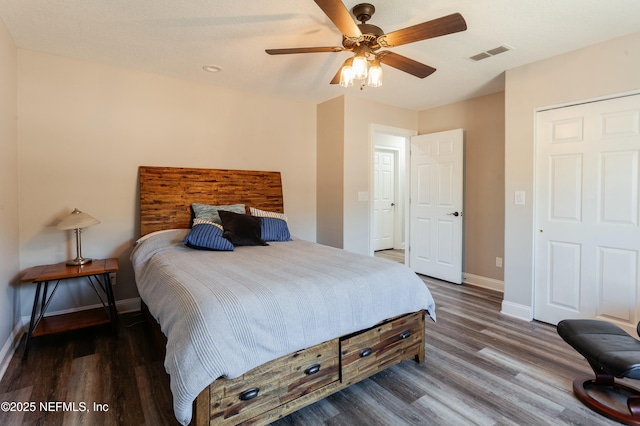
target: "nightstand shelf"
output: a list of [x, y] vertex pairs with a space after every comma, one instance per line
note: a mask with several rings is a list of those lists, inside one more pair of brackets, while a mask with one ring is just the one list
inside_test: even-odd
[[30, 337], [35, 337], [63, 332], [76, 330], [99, 325], [108, 324], [112, 321], [103, 308], [97, 308], [95, 309], [86, 310], [65, 314], [43, 317], [33, 331]]
[[[32, 337], [75, 330], [88, 327], [111, 323], [114, 334], [116, 334], [116, 329], [117, 312], [114, 295], [109, 274], [118, 271], [118, 261], [115, 257], [111, 259], [94, 260], [90, 263], [79, 266], [70, 266], [63, 263], [35, 266], [26, 271], [20, 281], [22, 284], [35, 283], [36, 288], [30, 322], [25, 345], [24, 357], [26, 357]], [[103, 307], [64, 314], [45, 317], [46, 311], [59, 285], [67, 279], [86, 277], [88, 281], [102, 302]], [[49, 283], [55, 281], [53, 289], [49, 294]], [[106, 298], [106, 302], [102, 299], [103, 294]]]

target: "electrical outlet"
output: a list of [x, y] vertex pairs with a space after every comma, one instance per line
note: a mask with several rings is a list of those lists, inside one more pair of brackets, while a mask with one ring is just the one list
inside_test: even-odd
[[500, 257], [496, 257], [496, 267], [500, 267], [500, 269], [503, 265], [503, 259]]
[[109, 275], [110, 281], [112, 286], [115, 286], [116, 284], [116, 273], [114, 272], [110, 272]]

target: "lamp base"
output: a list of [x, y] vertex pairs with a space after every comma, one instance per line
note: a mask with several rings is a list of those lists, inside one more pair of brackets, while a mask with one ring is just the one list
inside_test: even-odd
[[74, 259], [66, 261], [66, 265], [71, 266], [80, 266], [92, 262], [92, 258], [85, 258], [79, 257]]

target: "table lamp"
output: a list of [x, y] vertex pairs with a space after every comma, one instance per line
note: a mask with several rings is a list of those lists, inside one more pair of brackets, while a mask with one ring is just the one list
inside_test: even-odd
[[58, 223], [56, 227], [61, 230], [68, 230], [72, 229], [75, 230], [76, 238], [76, 258], [66, 262], [67, 265], [74, 266], [82, 265], [91, 262], [92, 258], [83, 258], [81, 250], [81, 236], [82, 228], [86, 228], [100, 223], [101, 222], [88, 214], [76, 209]]

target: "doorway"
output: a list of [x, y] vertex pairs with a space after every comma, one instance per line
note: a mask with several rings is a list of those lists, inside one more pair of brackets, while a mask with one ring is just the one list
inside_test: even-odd
[[407, 264], [405, 253], [405, 243], [407, 236], [406, 215], [409, 195], [407, 190], [408, 178], [408, 149], [410, 137], [417, 135], [417, 131], [378, 125], [371, 125], [370, 134], [371, 184], [370, 191], [373, 195], [370, 204], [370, 229], [369, 246], [371, 255], [389, 258]]
[[396, 233], [396, 194], [397, 190], [395, 182], [399, 179], [396, 172], [397, 168], [397, 151], [395, 150], [376, 148], [374, 155], [374, 188], [373, 207], [374, 211], [373, 216], [373, 243], [375, 252], [386, 250], [393, 250], [397, 246], [395, 237]]

